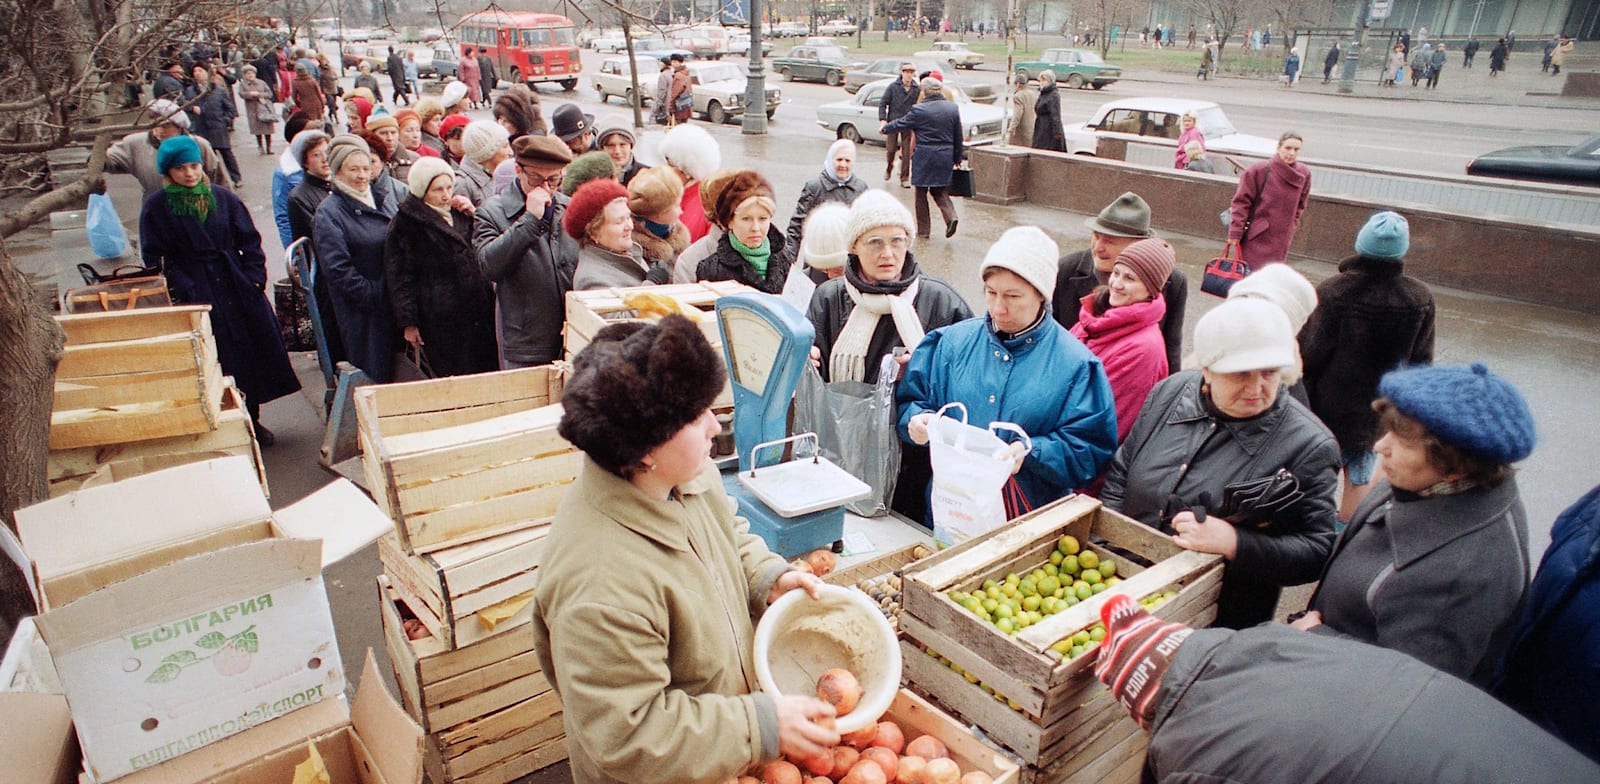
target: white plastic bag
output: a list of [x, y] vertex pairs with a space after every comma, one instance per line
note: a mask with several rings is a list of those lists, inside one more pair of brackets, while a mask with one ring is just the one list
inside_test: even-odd
[[[968, 425], [966, 407], [960, 403], [950, 403], [939, 409], [928, 427], [932, 474], [930, 499], [935, 541], [941, 547], [952, 546], [1000, 527], [1008, 520], [1002, 490], [1012, 475], [1013, 460], [1008, 453], [1009, 444], [997, 436], [995, 431], [1004, 430], [1017, 434], [1031, 453], [1031, 440], [1019, 426], [1006, 422], [993, 422], [986, 429]], [[960, 420], [945, 416], [953, 407], [960, 410]]]

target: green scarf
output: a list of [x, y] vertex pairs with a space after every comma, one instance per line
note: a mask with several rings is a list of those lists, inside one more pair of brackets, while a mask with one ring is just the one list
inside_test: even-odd
[[195, 186], [185, 187], [169, 182], [163, 186], [170, 209], [178, 216], [193, 216], [203, 224], [216, 206], [216, 198], [207, 182], [202, 181]]
[[770, 238], [764, 238], [758, 248], [751, 248], [742, 243], [731, 231], [728, 235], [731, 245], [761, 277], [765, 278], [771, 253], [771, 245]]

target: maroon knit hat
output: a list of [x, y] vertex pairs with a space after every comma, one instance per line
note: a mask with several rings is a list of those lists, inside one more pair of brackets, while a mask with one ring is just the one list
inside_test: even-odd
[[566, 208], [562, 223], [564, 229], [569, 236], [581, 242], [587, 238], [586, 229], [590, 222], [603, 211], [608, 204], [617, 199], [628, 199], [628, 190], [613, 179], [597, 179], [586, 183], [573, 194]]
[[1114, 263], [1126, 265], [1142, 283], [1152, 298], [1160, 295], [1175, 266], [1175, 252], [1171, 245], [1162, 239], [1151, 238], [1137, 241], [1129, 245], [1119, 254]]
[[1150, 614], [1134, 600], [1126, 596], [1114, 596], [1101, 610], [1102, 621], [1107, 631], [1095, 667], [1095, 676], [1110, 688], [1115, 698], [1123, 704], [1142, 728], [1149, 730], [1156, 707], [1155, 700], [1162, 679], [1180, 645], [1194, 630], [1182, 624], [1164, 621]]

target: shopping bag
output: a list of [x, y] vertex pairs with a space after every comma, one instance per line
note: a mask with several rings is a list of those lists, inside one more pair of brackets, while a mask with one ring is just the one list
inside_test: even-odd
[[973, 178], [973, 172], [963, 164], [953, 170], [948, 195], [953, 197], [970, 198], [975, 195], [975, 184]]
[[111, 259], [123, 256], [127, 248], [127, 236], [109, 195], [102, 193], [90, 193], [88, 200], [86, 223], [86, 231], [91, 249], [99, 258]]
[[887, 513], [894, 494], [901, 461], [894, 392], [898, 364], [890, 354], [884, 358], [877, 384], [871, 385], [854, 381], [824, 382], [817, 370], [808, 364], [796, 390], [795, 403], [795, 432], [815, 432], [823, 456], [868, 485], [872, 491], [869, 497], [846, 504], [851, 512], [868, 517]]
[[69, 314], [123, 311], [144, 308], [168, 307], [173, 304], [165, 276], [157, 274], [143, 277], [122, 278], [112, 281], [68, 289], [63, 298], [63, 309]]
[[312, 351], [316, 349], [314, 328], [311, 319], [307, 294], [295, 281], [287, 277], [274, 282], [274, 309], [278, 321], [280, 335], [288, 351]]
[[[930, 500], [935, 542], [942, 547], [952, 546], [1000, 527], [1008, 520], [1003, 491], [1011, 477], [1013, 461], [1008, 455], [1009, 444], [998, 436], [996, 430], [1016, 433], [1031, 452], [1031, 440], [1019, 426], [1005, 422], [993, 422], [985, 429], [966, 424], [966, 407], [960, 403], [951, 403], [939, 409], [928, 428], [932, 474]], [[960, 420], [944, 415], [951, 409], [960, 409]]]
[[1204, 269], [1202, 283], [1202, 292], [1226, 299], [1234, 283], [1251, 273], [1250, 265], [1241, 257], [1239, 243], [1229, 240], [1224, 249], [1223, 254], [1208, 261]]

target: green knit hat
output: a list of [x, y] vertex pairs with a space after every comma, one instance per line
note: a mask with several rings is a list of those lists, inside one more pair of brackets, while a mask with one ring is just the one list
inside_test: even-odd
[[616, 174], [616, 166], [607, 153], [602, 151], [592, 151], [578, 156], [566, 167], [561, 187], [562, 192], [571, 197], [583, 184], [592, 180], [604, 178], [614, 178]]

